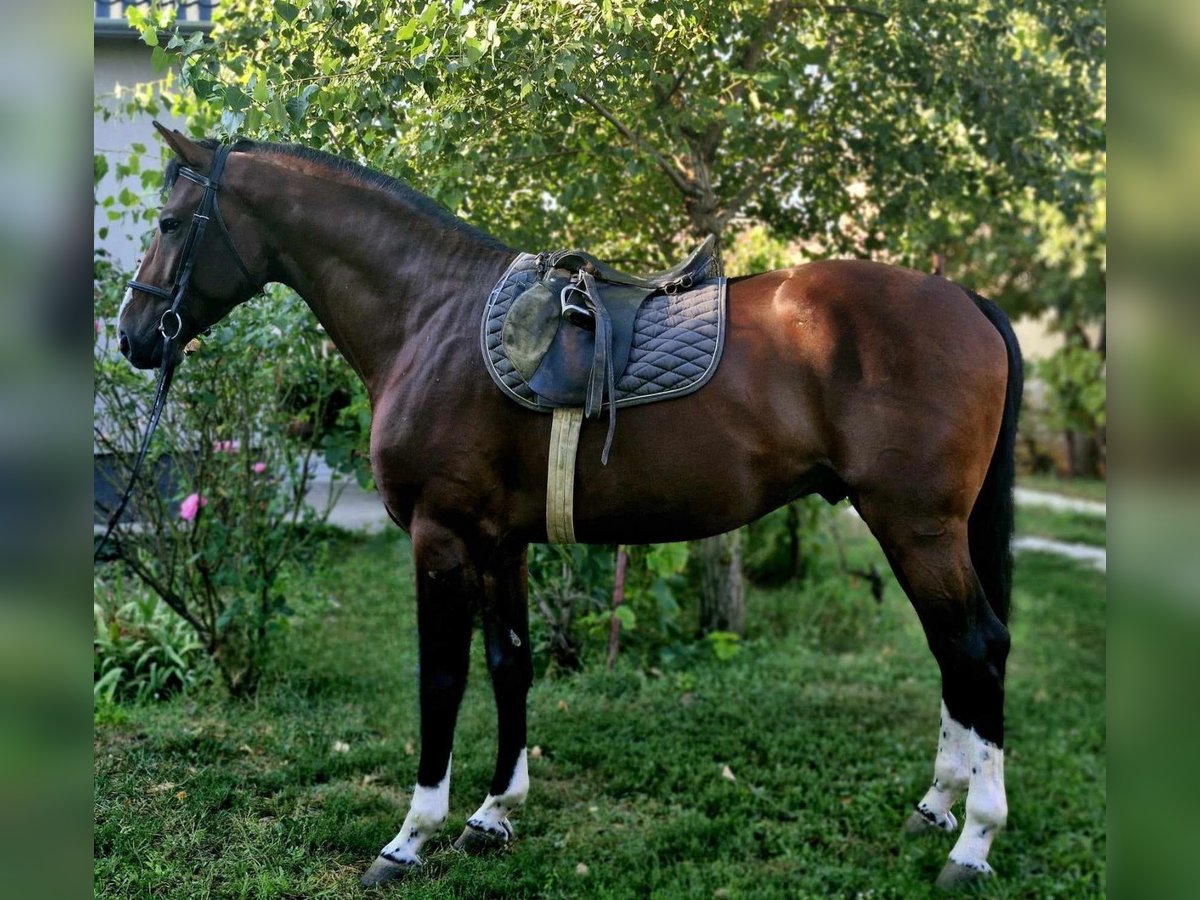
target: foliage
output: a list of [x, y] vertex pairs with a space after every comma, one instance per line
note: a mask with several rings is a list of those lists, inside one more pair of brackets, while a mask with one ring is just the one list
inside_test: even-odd
[[[326, 353], [324, 339], [303, 307], [285, 296], [246, 307], [213, 328], [213, 333], [183, 364], [125, 519], [111, 539], [119, 571], [128, 571], [188, 623], [203, 648], [211, 655], [231, 692], [244, 695], [255, 690], [269, 641], [291, 610], [280, 580], [284, 567], [307, 558], [328, 508], [316, 509], [304, 502], [314, 476], [315, 451], [331, 437], [319, 424], [329, 419], [329, 402], [344, 383], [342, 362]], [[154, 380], [132, 369], [114, 350], [113, 317], [124, 279], [100, 256], [95, 271], [97, 328], [93, 360], [96, 417], [93, 441], [115, 497], [125, 487], [153, 397]], [[329, 504], [337, 495], [336, 480]]]
[[626, 547], [629, 557], [623, 603], [614, 610], [612, 604], [616, 549], [608, 545], [532, 545], [528, 564], [531, 598], [539, 614], [532, 629], [535, 651], [548, 650], [556, 669], [571, 671], [584, 667], [587, 661], [601, 659], [614, 616], [621, 625], [621, 653], [646, 666], [658, 661], [684, 638], [681, 601], [689, 589], [683, 574], [688, 558], [688, 545], [680, 543]]
[[[449, 845], [487, 792], [495, 760], [496, 718], [492, 694], [477, 646], [456, 736], [450, 817], [419, 871], [392, 893], [409, 897], [588, 898], [642, 896], [663, 897], [927, 897], [954, 836], [904, 841], [899, 826], [928, 784], [937, 741], [939, 675], [916, 617], [893, 583], [859, 647], [834, 656], [792, 633], [744, 640], [739, 654], [723, 664], [705, 652], [681, 672], [644, 673], [620, 660], [614, 672], [595, 665], [571, 679], [537, 678], [529, 696], [530, 798], [514, 819], [518, 840], [508, 852], [478, 858], [456, 853]], [[126, 723], [96, 727], [94, 895], [105, 900], [149, 895], [360, 898], [357, 878], [399, 826], [416, 776], [419, 721], [416, 626], [408, 543], [399, 533], [341, 545], [330, 566], [314, 575], [314, 588], [337, 597], [340, 605], [298, 621], [253, 706], [229, 702], [213, 688], [125, 711]], [[1106, 894], [1105, 588], [1103, 575], [1052, 556], [1023, 553], [1016, 571], [1014, 641], [1006, 691], [1013, 759], [1007, 774], [1012, 826], [997, 839], [991, 859], [998, 873], [981, 894], [990, 897], [1072, 898]], [[884, 559], [865, 535], [846, 544], [856, 564]], [[751, 623], [759, 622], [765, 593], [751, 586], [747, 600]], [[772, 591], [795, 608], [794, 591]]]
[[762, 584], [779, 584], [789, 581], [803, 582], [815, 561], [826, 554], [831, 538], [827, 523], [833, 511], [820, 497], [812, 496], [797, 500], [770, 513], [748, 526], [744, 564], [747, 576]]
[[[1095, 100], [1103, 91], [1104, 8], [1046, 2], [974, 5], [906, 0], [851, 6], [778, 2], [596, 3], [538, 0], [516, 3], [289, 3], [249, 0], [227, 6], [212, 44], [174, 37], [163, 52], [182, 65], [182, 80], [200, 103], [219, 110], [221, 131], [276, 136], [332, 149], [394, 171], [484, 227], [522, 245], [539, 246], [548, 236], [621, 254], [665, 254], [682, 231], [727, 231], [741, 216], [765, 221], [777, 235], [827, 238], [831, 249], [891, 249], [924, 260], [930, 250], [970, 231], [1003, 198], [1030, 186], [1038, 198], [1072, 212], [1085, 200], [1076, 154], [1103, 148], [1103, 123]], [[595, 204], [596, 196], [621, 196], [620, 204]]]
[[204, 648], [189, 624], [169, 609], [157, 595], [140, 585], [133, 585], [118, 571], [110, 578], [96, 577], [94, 587], [94, 626], [93, 631], [94, 697], [98, 703], [121, 701], [142, 702], [151, 699], [161, 699], [174, 691], [188, 689], [206, 675]]
[[613, 565], [613, 548], [599, 545], [563, 545], [533, 544], [529, 550], [527, 566], [530, 598], [538, 614], [530, 622], [535, 662], [539, 664], [545, 659], [555, 670], [567, 672], [577, 671], [582, 667], [583, 639], [578, 622], [581, 618], [598, 614], [609, 606], [611, 600]]
[[1037, 364], [1036, 373], [1050, 389], [1051, 408], [1061, 427], [1092, 433], [1106, 425], [1106, 364], [1102, 355], [1091, 349], [1069, 343]]

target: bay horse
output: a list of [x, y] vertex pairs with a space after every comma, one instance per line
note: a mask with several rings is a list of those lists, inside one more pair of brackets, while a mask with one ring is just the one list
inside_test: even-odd
[[[1013, 447], [1023, 379], [1021, 353], [1007, 318], [994, 304], [941, 277], [865, 260], [820, 261], [730, 281], [725, 351], [715, 377], [696, 394], [624, 411], [607, 466], [599, 464], [604, 427], [584, 427], [577, 464], [575, 527], [581, 543], [685, 541], [733, 530], [804, 494], [819, 493], [832, 502], [848, 496], [878, 541], [919, 617], [942, 677], [941, 719], [932, 784], [907, 822], [908, 831], [959, 828], [952, 806], [966, 793], [964, 825], [937, 883], [946, 888], [991, 872], [986, 855], [1005, 821], [1003, 693], [1011, 577]], [[118, 346], [134, 367], [152, 368], [270, 282], [284, 283], [303, 297], [368, 390], [373, 410], [369, 459], [389, 516], [412, 537], [419, 631], [421, 743], [416, 785], [404, 823], [367, 872], [363, 884], [381, 884], [420, 864], [420, 849], [447, 820], [453, 731], [465, 686], [473, 622], [480, 617], [498, 717], [498, 747], [491, 789], [457, 844], [468, 849], [513, 839], [509, 817], [527, 798], [526, 696], [532, 680], [525, 559], [529, 543], [546, 541], [546, 478], [551, 420], [507, 400], [486, 374], [478, 346], [481, 315], [488, 293], [518, 254], [403, 184], [334, 156], [305, 148], [240, 140], [226, 148], [155, 125], [177, 157], [167, 168], [160, 224], [119, 313]], [[201, 205], [218, 224], [193, 241], [186, 226]], [[182, 268], [191, 276], [173, 308], [169, 286]]]

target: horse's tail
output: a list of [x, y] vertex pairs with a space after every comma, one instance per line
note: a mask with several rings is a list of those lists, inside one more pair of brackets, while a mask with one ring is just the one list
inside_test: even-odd
[[1018, 416], [1022, 399], [1024, 380], [1022, 355], [1016, 336], [1006, 315], [996, 304], [968, 290], [977, 306], [1001, 335], [1006, 347], [1008, 362], [1007, 388], [1000, 430], [986, 476], [969, 518], [968, 527], [969, 547], [973, 565], [994, 612], [1001, 621], [1007, 624], [1010, 612], [1013, 561], [1011, 544], [1014, 527], [1014, 507], [1015, 449]]

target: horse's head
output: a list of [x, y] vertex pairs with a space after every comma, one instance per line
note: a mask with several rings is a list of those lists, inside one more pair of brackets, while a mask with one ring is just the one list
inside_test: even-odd
[[264, 282], [263, 247], [250, 221], [231, 199], [225, 165], [229, 150], [211, 141], [196, 142], [154, 123], [178, 158], [167, 170], [168, 198], [160, 213], [158, 227], [134, 279], [130, 284], [118, 318], [119, 350], [139, 369], [160, 365], [168, 337], [172, 354], [178, 354], [186, 343], [260, 290]]

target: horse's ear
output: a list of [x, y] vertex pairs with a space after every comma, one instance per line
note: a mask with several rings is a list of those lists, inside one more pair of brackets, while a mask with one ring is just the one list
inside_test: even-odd
[[213, 155], [213, 150], [204, 147], [193, 141], [177, 130], [167, 128], [157, 121], [152, 123], [168, 145], [185, 165], [197, 170], [206, 170], [211, 162]]

